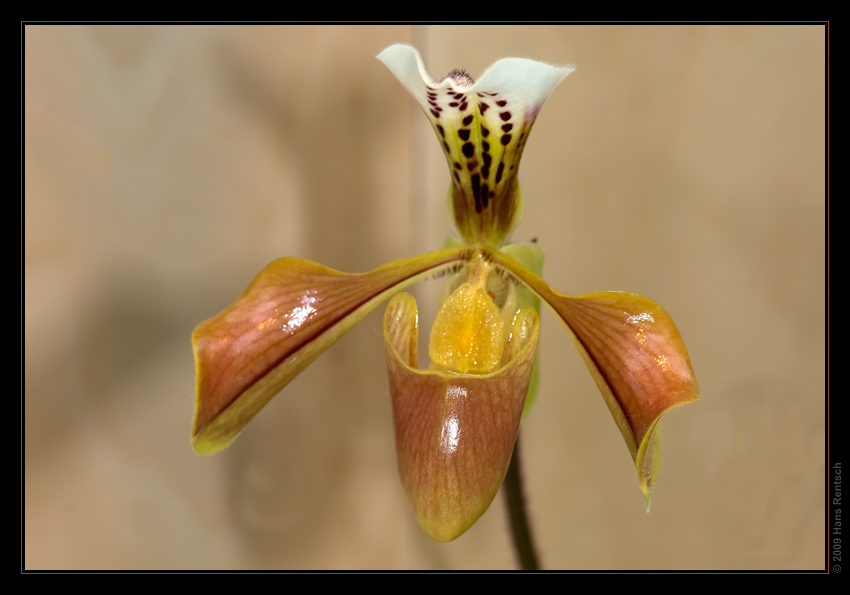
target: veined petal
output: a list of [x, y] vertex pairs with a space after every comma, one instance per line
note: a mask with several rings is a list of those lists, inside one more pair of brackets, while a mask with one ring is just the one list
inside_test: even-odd
[[396, 44], [385, 49], [377, 56], [392, 72], [420, 105], [434, 128], [442, 145], [452, 176], [452, 184], [449, 200], [451, 214], [460, 233], [470, 243], [479, 241], [498, 246], [505, 242], [522, 217], [522, 201], [517, 178], [520, 159], [531, 128], [544, 102], [562, 79], [574, 70], [574, 66], [559, 67], [523, 58], [505, 58], [492, 65], [476, 83], [466, 72], [455, 70], [437, 83], [429, 76], [416, 49], [405, 44]]
[[441, 371], [417, 370], [417, 350], [418, 318], [415, 300], [408, 294], [398, 294], [390, 301], [384, 319], [384, 329], [400, 478], [420, 525], [433, 538], [439, 541], [450, 541], [461, 535], [485, 512], [503, 482], [511, 457], [531, 376], [539, 334], [539, 321], [536, 311], [529, 307], [520, 310], [514, 319], [500, 370], [484, 375], [459, 374]]
[[416, 281], [463, 260], [469, 249], [456, 247], [393, 262], [365, 274], [346, 274], [309, 261], [293, 258], [279, 259], [266, 267], [235, 302], [216, 316], [200, 324], [192, 333], [196, 367], [196, 406], [192, 440], [195, 450], [202, 454], [211, 454], [228, 446], [248, 422], [279, 391], [354, 324], [389, 296]]
[[544, 299], [565, 323], [597, 384], [623, 436], [635, 462], [640, 485], [649, 507], [660, 460], [660, 417], [671, 408], [698, 399], [699, 390], [685, 345], [671, 317], [661, 306], [646, 297], [622, 292], [600, 292], [574, 297], [570, 297], [557, 292], [531, 271], [503, 254], [491, 250], [491, 259], [512, 273]]

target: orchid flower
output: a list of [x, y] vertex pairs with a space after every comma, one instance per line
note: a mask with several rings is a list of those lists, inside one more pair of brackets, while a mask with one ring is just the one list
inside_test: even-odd
[[[669, 408], [697, 399], [698, 388], [684, 343], [670, 315], [652, 300], [635, 294], [606, 291], [571, 297], [556, 291], [541, 279], [542, 253], [536, 244], [505, 244], [522, 215], [522, 198], [518, 181], [519, 162], [530, 131], [546, 98], [574, 66], [558, 67], [526, 59], [508, 58], [496, 62], [476, 81], [459, 69], [437, 82], [428, 75], [417, 51], [408, 45], [393, 45], [377, 55], [423, 108], [444, 151], [452, 177], [447, 208], [463, 241], [427, 254], [391, 262], [365, 274], [346, 274], [303, 259], [283, 258], [270, 263], [228, 308], [195, 328], [193, 339], [197, 376], [197, 395], [192, 441], [196, 452], [208, 455], [226, 448], [273, 396], [366, 314], [390, 297], [383, 324], [400, 478], [420, 525], [434, 539], [447, 542], [461, 535], [485, 512], [505, 478], [534, 372], [539, 333], [539, 305], [542, 298], [564, 323], [592, 375], [628, 447], [648, 509], [660, 461], [660, 418]], [[417, 355], [418, 315], [414, 297], [399, 291], [417, 281], [439, 275], [448, 276], [448, 287], [432, 328], [428, 349], [431, 366], [420, 370]]]

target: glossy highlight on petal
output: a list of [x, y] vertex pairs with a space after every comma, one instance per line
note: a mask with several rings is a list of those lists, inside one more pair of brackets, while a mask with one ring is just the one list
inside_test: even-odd
[[546, 301], [566, 325], [597, 384], [635, 462], [640, 486], [645, 496], [648, 511], [660, 461], [660, 418], [668, 409], [698, 399], [699, 390], [686, 347], [673, 320], [661, 306], [646, 297], [628, 293], [607, 291], [572, 297], [557, 292], [531, 271], [507, 256], [493, 251], [491, 259], [512, 273]]
[[377, 56], [391, 71], [420, 105], [434, 128], [445, 154], [452, 177], [449, 199], [450, 212], [461, 235], [469, 242], [483, 242], [498, 246], [507, 240], [522, 217], [522, 199], [517, 178], [520, 160], [532, 126], [544, 102], [562, 79], [574, 70], [574, 66], [555, 66], [523, 58], [506, 58], [494, 63], [476, 83], [465, 73], [454, 71], [440, 81], [434, 81], [425, 70], [421, 57], [415, 48], [401, 43], [387, 48]]
[[450, 541], [461, 535], [484, 513], [495, 496], [506, 474], [517, 433], [533, 367], [539, 335], [539, 319], [533, 308], [523, 308], [514, 318], [500, 369], [490, 374], [476, 375], [417, 369], [417, 352], [418, 318], [415, 300], [408, 294], [398, 294], [390, 302], [385, 313], [384, 328], [399, 470], [403, 486], [420, 524], [427, 534], [439, 541]]
[[228, 446], [248, 422], [280, 390], [354, 324], [389, 296], [414, 282], [465, 259], [468, 250], [461, 246], [393, 262], [365, 274], [345, 274], [309, 261], [293, 258], [279, 259], [266, 267], [235, 302], [216, 316], [200, 324], [192, 334], [196, 368], [196, 403], [192, 445], [200, 454], [211, 454]]

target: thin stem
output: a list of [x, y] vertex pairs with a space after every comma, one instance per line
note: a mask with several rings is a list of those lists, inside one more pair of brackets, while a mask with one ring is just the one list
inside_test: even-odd
[[522, 570], [539, 570], [540, 566], [534, 546], [523, 493], [520, 466], [520, 440], [518, 434], [511, 460], [504, 483], [506, 497], [514, 545]]

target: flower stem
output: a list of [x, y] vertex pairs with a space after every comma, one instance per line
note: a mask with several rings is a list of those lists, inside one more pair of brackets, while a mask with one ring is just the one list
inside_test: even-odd
[[523, 493], [520, 466], [520, 440], [518, 434], [511, 460], [504, 483], [510, 522], [514, 545], [522, 570], [539, 570], [540, 566], [534, 546]]

